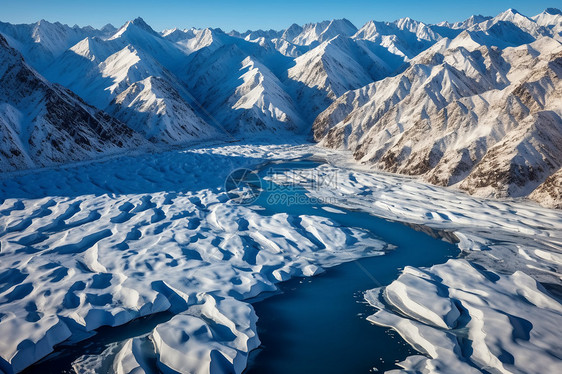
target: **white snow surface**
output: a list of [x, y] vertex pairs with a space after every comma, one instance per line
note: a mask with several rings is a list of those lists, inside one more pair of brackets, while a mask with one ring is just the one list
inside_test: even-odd
[[[426, 356], [412, 356], [399, 364], [407, 372], [430, 373], [447, 373], [451, 372], [478, 373], [477, 369], [501, 373], [534, 373], [559, 372], [562, 368], [561, 356], [562, 348], [559, 337], [553, 332], [558, 330], [562, 319], [562, 306], [559, 301], [545, 293], [543, 288], [530, 276], [520, 271], [507, 275], [479, 270], [465, 260], [449, 260], [446, 264], [436, 265], [426, 270], [406, 267], [398, 279], [385, 288], [371, 290], [366, 293], [366, 299], [375, 307], [381, 307], [381, 298], [389, 305], [367, 318], [373, 323], [394, 328], [409, 342]], [[472, 350], [469, 356], [462, 353]]]
[[[166, 310], [176, 316], [145, 334], [111, 345], [99, 356], [84, 355], [73, 362], [77, 372], [151, 372], [155, 362], [160, 372], [243, 372], [249, 352], [258, 346], [256, 316], [248, 299], [276, 288], [275, 284], [295, 276], [312, 276], [342, 262], [384, 253], [387, 245], [359, 227], [344, 228], [321, 216], [263, 215], [251, 207], [232, 204], [222, 188], [229, 171], [275, 159], [291, 159], [311, 154], [328, 160], [315, 173], [338, 184], [310, 194], [338, 203], [326, 210], [360, 209], [376, 216], [451, 232], [458, 238], [463, 257], [426, 269], [408, 268], [389, 286], [367, 292], [366, 299], [377, 309], [370, 321], [396, 329], [420, 353], [400, 363], [405, 372], [428, 373], [470, 372], [541, 373], [561, 372], [562, 352], [558, 330], [562, 322], [562, 214], [521, 198], [530, 192], [535, 201], [559, 207], [562, 182], [560, 150], [561, 138], [560, 75], [562, 28], [560, 11], [551, 8], [531, 19], [511, 9], [493, 18], [476, 16], [455, 24], [429, 25], [407, 18], [391, 22], [369, 22], [359, 30], [345, 19], [274, 30], [223, 33], [220, 29], [171, 29], [158, 34], [141, 19], [131, 20], [118, 30], [109, 25], [100, 30], [39, 22], [30, 26], [0, 23], [0, 33], [38, 72], [78, 93], [85, 101], [125, 121], [134, 132], [121, 131], [134, 143], [145, 144], [137, 132], [156, 142], [177, 143], [218, 137], [226, 131], [288, 139], [332, 103], [317, 121], [321, 133], [333, 130], [322, 144], [357, 151], [354, 157], [371, 162], [388, 150], [393, 171], [415, 174], [422, 170], [431, 183], [459, 186], [476, 195], [501, 197], [493, 201], [359, 166], [348, 153], [310, 145], [245, 143], [212, 145], [125, 156], [0, 175], [0, 372], [19, 372], [51, 353], [55, 344], [87, 338], [103, 325], [113, 327]], [[0, 129], [12, 157], [8, 169], [50, 165], [64, 158], [58, 155], [48, 162], [34, 162], [24, 146], [30, 127], [28, 118], [41, 118], [6, 93], [0, 105]], [[116, 128], [118, 122], [80, 101], [71, 93], [45, 80], [7, 47], [3, 49], [36, 84], [21, 85], [23, 96], [40, 103], [47, 97], [86, 111], [86, 124], [99, 117]], [[481, 185], [483, 181], [506, 171], [530, 171], [517, 173], [520, 180]], [[67, 141], [64, 149], [76, 149], [75, 142]], [[7, 73], [9, 84], [18, 84]]]
[[[322, 196], [336, 198], [338, 209], [361, 209], [383, 217], [454, 231], [465, 257], [428, 270], [407, 269], [400, 278], [386, 289], [390, 302], [404, 313], [395, 316], [389, 308], [382, 308], [388, 317], [375, 322], [395, 327], [415, 347], [430, 357], [410, 357], [402, 366], [415, 365], [437, 371], [434, 359], [461, 368], [468, 367], [456, 337], [450, 333], [467, 312], [458, 305], [460, 299], [472, 316], [481, 316], [496, 302], [506, 301], [502, 308], [521, 324], [509, 324], [506, 313], [497, 328], [489, 319], [472, 318], [474, 351], [470, 359], [482, 367], [501, 367], [504, 372], [516, 372], [556, 368], [559, 350], [556, 326], [561, 323], [560, 303], [532, 279], [560, 286], [562, 215], [558, 212], [526, 202], [484, 200], [406, 178], [351, 168], [350, 155], [309, 145], [264, 145], [247, 143], [209, 146], [135, 156], [126, 156], [60, 168], [5, 174], [0, 181], [0, 337], [0, 367], [4, 372], [20, 371], [50, 353], [56, 343], [84, 338], [101, 326], [117, 326], [140, 317], [167, 310], [177, 315], [148, 333], [110, 346], [100, 357], [82, 356], [74, 364], [80, 371], [107, 372], [149, 371], [146, 359], [154, 360], [163, 372], [242, 372], [249, 352], [259, 344], [255, 325], [256, 317], [247, 299], [276, 288], [274, 284], [294, 276], [312, 276], [331, 266], [365, 256], [380, 255], [387, 245], [360, 228], [344, 228], [325, 218], [309, 215], [294, 217], [286, 214], [262, 215], [251, 207], [232, 204], [221, 187], [230, 170], [261, 163], [268, 159], [289, 159], [314, 154], [331, 162], [317, 167], [318, 174], [336, 178], [337, 186], [322, 191]], [[518, 342], [528, 323], [534, 324], [528, 342]], [[481, 289], [478, 303], [462, 293]], [[501, 349], [518, 357], [511, 365]], [[443, 293], [444, 287], [459, 289], [450, 297]], [[451, 266], [461, 278], [446, 277]], [[475, 268], [466, 261], [487, 267], [487, 273]], [[425, 287], [431, 272], [440, 274]], [[477, 333], [480, 322], [489, 334]], [[489, 282], [493, 271], [501, 281]], [[402, 329], [403, 324], [419, 327]]]
[[[378, 311], [367, 319], [378, 325], [391, 327], [421, 353], [417, 356], [411, 356], [399, 364], [403, 369], [392, 372], [419, 373], [477, 373], [482, 371], [504, 373], [534, 373], [557, 372], [562, 369], [562, 347], [558, 333], [562, 318], [561, 290], [562, 278], [562, 214], [522, 200], [485, 200], [465, 195], [453, 190], [430, 186], [411, 178], [371, 172], [365, 167], [357, 167], [345, 152], [328, 155], [330, 164], [319, 167], [319, 178], [337, 179], [337, 189], [311, 190], [313, 196], [336, 202], [340, 208], [367, 210], [377, 216], [420, 224], [436, 229], [450, 231], [460, 240], [461, 257], [427, 269], [406, 267], [398, 279], [387, 286], [367, 291], [364, 297]], [[310, 183], [304, 172], [303, 183]], [[546, 287], [557, 295], [551, 294]]]
[[[252, 307], [240, 301], [274, 289], [274, 284], [293, 276], [310, 276], [322, 271], [322, 266], [330, 266], [366, 255], [380, 254], [387, 245], [360, 228], [340, 228], [329, 220], [313, 216], [301, 216], [299, 222], [286, 214], [263, 216], [248, 207], [230, 203], [221, 187], [230, 170], [273, 157], [289, 157], [300, 154], [303, 150], [274, 146], [226, 146], [111, 159], [103, 162], [12, 175], [1, 180], [0, 253], [0, 336], [4, 337], [0, 344], [0, 368], [5, 371], [20, 371], [52, 351], [54, 345], [67, 339], [87, 335], [101, 326], [116, 326], [146, 315], [168, 310], [181, 315], [152, 332], [153, 351], [158, 352], [159, 365], [183, 372], [207, 372], [217, 365], [227, 365], [237, 373], [245, 367], [247, 353], [257, 345]], [[349, 239], [358, 245], [348, 246]]]

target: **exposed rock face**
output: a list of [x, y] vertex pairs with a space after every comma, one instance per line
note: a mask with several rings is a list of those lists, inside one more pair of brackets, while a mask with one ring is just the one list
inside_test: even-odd
[[530, 198], [536, 201], [542, 205], [548, 207], [553, 208], [562, 209], [562, 168], [547, 178], [544, 182], [531, 193]]
[[[156, 32], [140, 18], [127, 22], [118, 30], [109, 25], [100, 30], [40, 22], [30, 25], [0, 24], [0, 31], [8, 43], [25, 57], [27, 63], [50, 80], [71, 89], [88, 103], [112, 115], [153, 143], [182, 143], [232, 134], [237, 137], [278, 135], [290, 137], [294, 132], [307, 132], [312, 121], [314, 137], [325, 146], [350, 149], [358, 160], [388, 171], [419, 176], [434, 184], [458, 187], [481, 196], [510, 197], [526, 196], [560, 168], [561, 74], [562, 11], [549, 9], [531, 19], [510, 8], [495, 17], [474, 16], [461, 23], [429, 25], [406, 17], [394, 22], [368, 22], [359, 29], [345, 19], [291, 26], [284, 31], [264, 30], [225, 33], [219, 29], [175, 29]], [[26, 148], [28, 143], [41, 144], [38, 127], [29, 126], [39, 115], [58, 124], [65, 115], [62, 106], [50, 104], [50, 114], [36, 111], [40, 95], [15, 107], [10, 99], [0, 100], [0, 124], [5, 147], [2, 162], [12, 169], [33, 166], [40, 157], [58, 162], [83, 158], [88, 148], [50, 142], [54, 150], [42, 147], [41, 156]], [[111, 132], [90, 122], [85, 125], [98, 135], [78, 139], [78, 145]], [[40, 78], [43, 83], [58, 93], [44, 98], [76, 96]], [[113, 150], [111, 140], [106, 151], [102, 144], [90, 146], [92, 155]], [[81, 102], [78, 106], [94, 117], [103, 115]], [[104, 115], [104, 122], [118, 122]], [[133, 143], [141, 141], [136, 134]], [[122, 127], [112, 126], [117, 133]]]
[[351, 149], [356, 159], [387, 171], [419, 176], [432, 183], [446, 186], [455, 185], [473, 194], [497, 197], [515, 197], [526, 196], [562, 166], [562, 44], [547, 36], [530, 44], [502, 49], [466, 30], [453, 40], [443, 40], [415, 58], [403, 73], [345, 94], [337, 100], [314, 121], [313, 129], [315, 138], [324, 146]]
[[81, 160], [103, 154], [111, 153], [130, 147], [137, 147], [145, 144], [144, 139], [128, 127], [105, 113], [86, 104], [74, 94], [66, 89], [48, 82], [26, 64], [20, 54], [8, 45], [6, 39], [0, 36], [0, 171], [9, 171], [22, 168], [44, 166], [57, 163]]

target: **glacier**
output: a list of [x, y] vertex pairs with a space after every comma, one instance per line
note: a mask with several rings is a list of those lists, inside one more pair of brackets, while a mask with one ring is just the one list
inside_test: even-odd
[[[370, 21], [358, 28], [346, 19], [291, 26], [284, 30], [224, 31], [216, 28], [155, 30], [141, 18], [97, 29], [42, 21], [26, 25], [0, 24], [0, 373], [42, 372], [59, 353], [107, 331], [129, 331], [127, 337], [107, 345], [100, 354], [81, 353], [71, 362], [74, 372], [151, 373], [243, 373], [250, 353], [260, 347], [257, 316], [251, 301], [279, 290], [279, 283], [298, 277], [312, 277], [343, 263], [387, 254], [394, 247], [362, 226], [342, 226], [325, 215], [313, 212], [261, 214], [260, 206], [235, 204], [223, 183], [231, 171], [294, 160], [314, 160], [318, 165], [296, 166], [272, 177], [273, 182], [296, 181], [309, 198], [327, 202], [322, 211], [337, 214], [356, 211], [411, 226], [428, 233], [446, 232], [461, 255], [430, 267], [405, 267], [393, 282], [362, 292], [372, 311], [367, 321], [396, 331], [417, 353], [397, 363], [394, 372], [417, 373], [483, 372], [504, 373], [541, 373], [562, 371], [562, 350], [558, 332], [562, 319], [562, 96], [562, 12], [552, 7], [531, 18], [511, 8], [494, 17], [473, 16], [463, 22], [428, 24], [407, 17], [393, 22]], [[315, 189], [311, 176], [336, 183]], [[136, 335], [127, 329], [135, 324], [143, 327]]]
[[[142, 317], [166, 311], [177, 315], [145, 335], [120, 344], [118, 352], [107, 352], [117, 373], [139, 367], [148, 372], [140, 346], [158, 358], [158, 367], [163, 371], [194, 372], [242, 371], [250, 351], [259, 345], [255, 324], [257, 319], [246, 299], [276, 289], [276, 283], [296, 276], [314, 276], [327, 267], [365, 256], [382, 255], [389, 245], [359, 228], [342, 227], [313, 215], [290, 216], [284, 213], [262, 216], [251, 207], [232, 203], [221, 186], [230, 169], [276, 160], [311, 156], [327, 158], [328, 163], [317, 166], [317, 174], [338, 173], [337, 188], [310, 192], [335, 195], [339, 209], [360, 209], [381, 217], [449, 230], [460, 239], [459, 247], [467, 256], [449, 263], [468, 261], [480, 264], [504, 279], [504, 274], [522, 269], [546, 286], [559, 284], [560, 259], [559, 248], [562, 217], [558, 212], [528, 203], [485, 200], [402, 177], [349, 168], [350, 154], [326, 150], [314, 145], [259, 145], [249, 144], [204, 146], [139, 156], [115, 156], [106, 160], [6, 175], [0, 180], [2, 225], [0, 238], [2, 266], [0, 335], [11, 337], [1, 343], [2, 370], [18, 372], [49, 354], [58, 343], [86, 339], [102, 326], [118, 326]], [[529, 275], [517, 275], [525, 285], [525, 294], [533, 295], [534, 307], [526, 306], [533, 316], [532, 324], [556, 335], [547, 323], [559, 323], [562, 315], [548, 310], [559, 308], [559, 302]], [[435, 333], [421, 331], [419, 337], [406, 335], [413, 347], [443, 344]], [[503, 343], [486, 341], [478, 353], [501, 348], [511, 350]], [[398, 319], [373, 319], [375, 323], [391, 325], [403, 333]], [[409, 323], [427, 323], [425, 310], [420, 308]], [[557, 352], [556, 345], [550, 350], [533, 352], [536, 362], [542, 353], [546, 360]], [[464, 357], [451, 357], [456, 350], [444, 357], [434, 354], [435, 360], [464, 361]], [[496, 291], [518, 298], [518, 288]], [[520, 307], [504, 305], [506, 313], [517, 314]], [[443, 321], [453, 322], [458, 315], [454, 308]], [[429, 297], [426, 309], [441, 313]], [[210, 162], [217, 166], [218, 173], [206, 167]], [[481, 277], [483, 288], [491, 275]], [[306, 186], [306, 169], [300, 179]], [[76, 367], [90, 361], [77, 360]], [[404, 292], [403, 301], [413, 297]], [[471, 313], [481, 312], [477, 304]], [[527, 360], [518, 366], [527, 368]]]

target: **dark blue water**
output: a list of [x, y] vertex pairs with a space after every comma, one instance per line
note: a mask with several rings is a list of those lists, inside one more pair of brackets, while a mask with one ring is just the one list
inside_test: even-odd
[[[90, 338], [77, 342], [65, 342], [56, 346], [54, 352], [49, 355], [42, 360], [24, 370], [21, 374], [70, 374], [75, 372], [72, 366], [73, 362], [78, 358], [84, 355], [99, 355], [112, 344], [132, 338], [149, 334], [158, 325], [168, 321], [175, 315], [170, 312], [162, 312], [155, 314], [140, 318], [123, 325], [114, 327], [104, 326], [96, 330], [96, 335]], [[155, 361], [152, 365], [157, 373]]]
[[[316, 215], [328, 218], [342, 226], [357, 227], [368, 230], [383, 241], [398, 246], [387, 254], [346, 263], [329, 269], [323, 274], [310, 278], [296, 278], [278, 285], [281, 292], [253, 304], [259, 318], [258, 333], [263, 345], [252, 353], [246, 373], [292, 373], [367, 373], [375, 368], [381, 371], [396, 368], [395, 363], [416, 352], [391, 330], [373, 325], [365, 318], [375, 310], [363, 301], [363, 291], [393, 282], [405, 265], [426, 266], [442, 263], [458, 254], [456, 246], [400, 223], [392, 222], [362, 212], [345, 210], [340, 213], [330, 212], [320, 209], [326, 205], [308, 198], [305, 190], [296, 187], [286, 188], [273, 184], [264, 183], [264, 189], [255, 204], [258, 212], [264, 215], [279, 213]], [[69, 373], [74, 360], [84, 354], [100, 354], [112, 343], [149, 333], [157, 324], [165, 322], [172, 317], [172, 313], [161, 313], [118, 327], [104, 327], [99, 329], [94, 337], [75, 344], [60, 344], [52, 355], [28, 369], [25, 373]], [[302, 160], [288, 163], [270, 164], [264, 167], [260, 173], [262, 177], [269, 173], [297, 169], [313, 169], [319, 164]], [[436, 237], [440, 233], [430, 232]]]
[[[298, 188], [286, 188], [268, 184], [256, 202], [262, 208], [261, 213], [266, 215], [283, 212], [294, 215], [307, 214], [326, 217], [343, 226], [367, 229], [377, 237], [397, 247], [384, 255], [361, 259], [330, 268], [323, 274], [310, 278], [296, 278], [280, 284], [281, 292], [253, 304], [259, 319], [257, 326], [262, 346], [250, 355], [250, 361], [246, 373], [292, 373], [370, 373], [375, 367], [379, 372], [395, 368], [395, 363], [416, 352], [391, 330], [371, 324], [365, 318], [375, 310], [363, 301], [363, 291], [391, 283], [405, 266], [431, 266], [457, 256], [459, 252], [455, 245], [435, 237], [437, 232], [432, 236], [401, 223], [392, 222], [357, 211], [334, 213], [321, 209], [324, 204], [306, 198], [305, 191]], [[301, 162], [269, 165], [262, 175], [294, 168], [313, 168], [318, 164]], [[280, 193], [289, 195], [284, 198], [275, 195]], [[301, 203], [288, 205], [288, 201]]]

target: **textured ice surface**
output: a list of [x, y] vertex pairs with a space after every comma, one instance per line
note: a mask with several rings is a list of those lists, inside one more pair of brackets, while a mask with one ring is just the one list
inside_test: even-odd
[[[471, 304], [470, 316], [477, 316], [502, 292], [505, 299], [525, 297], [524, 314], [513, 313], [509, 304], [505, 312], [536, 325], [538, 334], [522, 345], [506, 339], [505, 334], [523, 335], [526, 323], [507, 332], [490, 328], [473, 349], [474, 363], [498, 367], [496, 360], [505, 360], [498, 347], [521, 357], [512, 364], [505, 364], [506, 370], [525, 369], [529, 355], [557, 355], [555, 328], [560, 316], [559, 304], [523, 272], [544, 282], [560, 285], [560, 249], [562, 220], [561, 213], [524, 202], [483, 200], [409, 179], [347, 168], [345, 154], [332, 154], [313, 146], [236, 144], [109, 159], [93, 163], [4, 175], [0, 181], [0, 345], [0, 369], [7, 372], [19, 371], [47, 355], [58, 342], [84, 338], [101, 326], [118, 326], [143, 316], [167, 310], [177, 315], [146, 334], [111, 345], [101, 356], [84, 356], [74, 362], [78, 371], [140, 372], [153, 370], [195, 372], [243, 371], [249, 351], [258, 345], [253, 308], [243, 300], [275, 289], [275, 283], [299, 275], [311, 276], [330, 266], [359, 257], [381, 253], [387, 246], [362, 228], [341, 228], [330, 220], [313, 215], [261, 214], [251, 207], [232, 204], [223, 190], [223, 183], [230, 170], [260, 163], [268, 159], [290, 159], [312, 154], [329, 159], [334, 165], [317, 166], [315, 175], [335, 176], [336, 184], [310, 193], [335, 198], [340, 209], [362, 209], [380, 216], [455, 231], [466, 258], [501, 274], [500, 284], [473, 281], [471, 264], [463, 268], [467, 288], [486, 290], [478, 295], [482, 302]], [[469, 364], [457, 359], [464, 352], [456, 336], [449, 333], [468, 312], [459, 306], [464, 283], [450, 283], [443, 269], [442, 280], [430, 277], [432, 270], [407, 270], [399, 282], [388, 287], [389, 303], [404, 312], [398, 315], [384, 306], [385, 324], [413, 334], [407, 341], [433, 358], [461, 368]], [[403, 365], [433, 365], [426, 358], [412, 357]], [[449, 298], [441, 292], [446, 287], [456, 287], [458, 295]], [[511, 326], [503, 320], [503, 329]]]
[[[228, 146], [113, 159], [102, 162], [5, 176], [0, 182], [3, 200], [0, 209], [0, 358], [3, 371], [19, 371], [51, 352], [54, 345], [70, 337], [79, 338], [102, 326], [117, 326], [143, 316], [169, 310], [179, 316], [156, 328], [150, 337], [160, 368], [188, 372], [204, 372], [216, 367], [242, 372], [248, 351], [256, 347], [255, 316], [250, 305], [239, 301], [275, 289], [275, 283], [296, 275], [309, 276], [321, 271], [323, 265], [332, 265], [363, 256], [380, 253], [386, 245], [361, 229], [341, 228], [325, 218], [302, 215], [298, 221], [286, 214], [261, 215], [250, 208], [229, 202], [222, 185], [228, 173], [235, 168], [261, 162], [265, 158], [301, 155], [306, 148]], [[129, 366], [134, 360], [134, 342], [120, 349]]]
[[[453, 259], [442, 265], [436, 265], [425, 271], [407, 268], [399, 278], [386, 288], [368, 291], [366, 298], [375, 306], [379, 306], [382, 298], [388, 306], [367, 318], [374, 323], [395, 328], [404, 338], [420, 351], [428, 356], [411, 357], [399, 364], [408, 371], [427, 373], [448, 373], [454, 368], [454, 372], [478, 372], [475, 367], [489, 372], [508, 373], [553, 373], [562, 370], [562, 345], [557, 331], [562, 321], [562, 305], [546, 293], [534, 279], [520, 271], [510, 275], [499, 275], [493, 272], [480, 270], [464, 260]], [[423, 290], [423, 297], [419, 297], [418, 290]]]
[[[321, 165], [317, 173], [328, 179], [337, 177], [336, 189], [310, 190], [314, 196], [334, 199], [341, 208], [367, 210], [378, 216], [424, 225], [434, 228], [453, 232], [458, 239], [463, 259], [453, 259], [444, 264], [427, 269], [406, 268], [398, 279], [386, 287], [368, 291], [364, 298], [379, 310], [367, 319], [375, 323], [394, 328], [413, 346], [424, 355], [410, 357], [399, 365], [407, 372], [416, 373], [487, 372], [510, 373], [535, 373], [558, 372], [562, 370], [562, 345], [557, 331], [562, 323], [562, 307], [560, 303], [562, 238], [562, 214], [522, 200], [487, 200], [475, 198], [455, 191], [426, 185], [411, 178], [365, 172], [360, 168], [344, 169], [348, 160], [345, 154], [330, 155], [332, 165]], [[306, 184], [307, 173], [303, 172], [302, 177]], [[557, 294], [558, 298], [552, 295], [545, 287]]]

